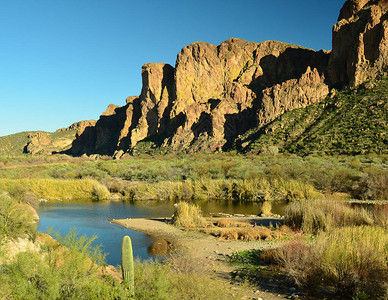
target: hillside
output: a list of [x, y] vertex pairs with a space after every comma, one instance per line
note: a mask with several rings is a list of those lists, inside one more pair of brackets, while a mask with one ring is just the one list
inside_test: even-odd
[[333, 97], [328, 97], [322, 102], [314, 104], [302, 109], [297, 109], [284, 114], [263, 128], [257, 128], [249, 131], [236, 141], [235, 146], [239, 151], [256, 153], [274, 151], [293, 153], [300, 155], [315, 154], [344, 154], [351, 155], [373, 153], [388, 154], [388, 76], [379, 80], [375, 80], [359, 86], [356, 88], [338, 92]]
[[71, 147], [72, 142], [76, 135], [77, 130], [73, 129], [73, 130], [64, 131], [51, 133], [38, 131], [36, 132], [23, 132], [6, 136], [0, 137], [0, 155], [19, 155], [24, 153], [37, 154], [52, 154], [52, 152], [59, 152], [67, 150]]

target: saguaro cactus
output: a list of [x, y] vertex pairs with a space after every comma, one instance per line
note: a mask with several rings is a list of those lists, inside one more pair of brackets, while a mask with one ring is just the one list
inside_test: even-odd
[[133, 253], [131, 240], [129, 236], [124, 236], [122, 243], [122, 252], [121, 261], [123, 280], [127, 285], [132, 294], [134, 293], [134, 270]]

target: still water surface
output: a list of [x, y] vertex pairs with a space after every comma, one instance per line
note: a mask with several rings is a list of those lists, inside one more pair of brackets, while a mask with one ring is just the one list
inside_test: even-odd
[[[94, 241], [94, 245], [100, 245], [104, 253], [108, 253], [107, 258], [107, 263], [116, 266], [120, 264], [122, 239], [126, 234], [131, 237], [133, 245], [134, 256], [143, 259], [148, 259], [154, 257], [151, 253], [151, 247], [156, 240], [154, 238], [142, 233], [124, 228], [109, 222], [110, 219], [133, 218], [157, 218], [170, 217], [173, 213], [175, 208], [172, 202], [139, 202], [132, 204], [121, 202], [92, 202], [86, 200], [74, 202], [53, 202], [41, 203], [38, 209], [40, 220], [38, 231], [47, 232], [48, 228], [52, 228], [54, 232], [59, 232], [64, 236], [74, 227], [80, 235], [85, 235], [89, 237], [96, 235], [99, 237]], [[207, 202], [200, 205], [205, 215], [221, 212], [231, 214], [250, 214], [257, 215], [261, 210], [261, 204], [253, 203], [249, 204], [221, 202]], [[283, 214], [284, 205], [273, 205], [273, 212]]]

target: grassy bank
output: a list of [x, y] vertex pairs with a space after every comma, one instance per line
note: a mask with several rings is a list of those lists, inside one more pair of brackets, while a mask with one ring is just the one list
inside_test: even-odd
[[[107, 158], [92, 161], [81, 158], [76, 159], [59, 156], [57, 163], [54, 157], [46, 158], [41, 156], [41, 162], [36, 158], [0, 158], [0, 178], [17, 179], [25, 179], [34, 178], [63, 180], [94, 179], [105, 185], [113, 193], [120, 193], [125, 196], [141, 199], [154, 197], [170, 199], [175, 197], [173, 191], [164, 191], [163, 185], [171, 186], [171, 189], [186, 190], [188, 195], [178, 192], [184, 199], [188, 199], [192, 193], [197, 193], [199, 198], [238, 200], [265, 198], [268, 191], [271, 198], [276, 199], [279, 194], [277, 186], [282, 182], [286, 184], [290, 183], [304, 187], [310, 186], [322, 193], [347, 193], [351, 198], [362, 199], [384, 200], [388, 198], [388, 157], [384, 155], [377, 156], [373, 155], [350, 157], [345, 156], [319, 157], [310, 156], [300, 157], [293, 155], [241, 155], [234, 153], [220, 153], [218, 154], [194, 154], [178, 156], [147, 156], [115, 161]], [[261, 185], [259, 192], [253, 191], [256, 196], [245, 196], [227, 186], [232, 184], [248, 191]], [[220, 191], [220, 186], [226, 186], [226, 191]], [[268, 188], [267, 183], [274, 186]], [[147, 187], [149, 192], [143, 192]], [[143, 188], [139, 182], [144, 183]]]
[[30, 178], [18, 179], [14, 179], [0, 178], [0, 189], [8, 192], [15, 197], [26, 201], [31, 200], [31, 201], [38, 198], [43, 199], [61, 199], [92, 198], [98, 200], [103, 199], [109, 196], [109, 192], [106, 187], [95, 180], [91, 179], [68, 180], [48, 178], [38, 178], [34, 179]]
[[147, 183], [141, 182], [125, 188], [124, 191], [125, 198], [129, 200], [140, 201], [154, 199], [152, 200], [187, 201], [210, 200], [219, 200], [249, 202], [274, 201], [281, 200], [286, 201], [305, 200], [314, 199], [321, 196], [310, 184], [294, 180], [276, 180], [269, 181], [263, 177], [258, 179], [236, 180], [219, 179], [201, 180], [192, 180], [172, 182], [173, 181], [164, 181], [153, 183]]

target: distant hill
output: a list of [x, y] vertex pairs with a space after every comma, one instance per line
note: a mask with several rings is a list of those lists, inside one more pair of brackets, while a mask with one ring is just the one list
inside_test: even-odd
[[37, 154], [52, 154], [52, 152], [61, 152], [69, 149], [76, 135], [77, 129], [52, 133], [39, 131], [29, 132], [24, 132], [0, 137], [0, 155], [19, 155], [24, 153]]

